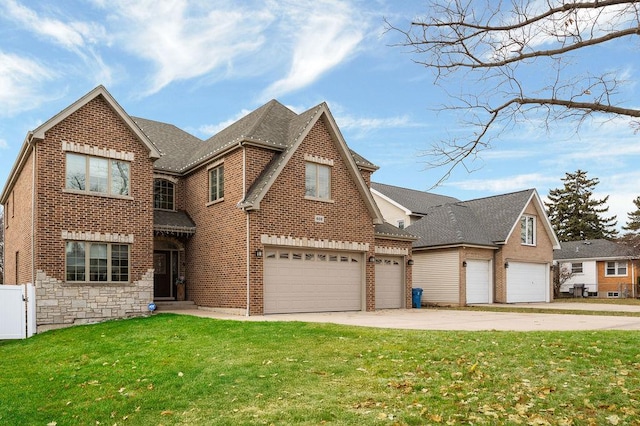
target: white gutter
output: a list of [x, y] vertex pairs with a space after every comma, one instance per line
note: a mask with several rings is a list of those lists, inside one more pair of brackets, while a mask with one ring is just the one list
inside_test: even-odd
[[[36, 150], [33, 144], [33, 138], [30, 138], [29, 143], [32, 149], [33, 154], [32, 165], [32, 222], [31, 239], [32, 269], [32, 279], [31, 281], [34, 286], [36, 285], [35, 278], [36, 280], [36, 268], [35, 263], [36, 257], [35, 253], [36, 249], [35, 244], [35, 226], [36, 204], [36, 167], [37, 163], [36, 158]], [[17, 276], [17, 270], [16, 273]]]

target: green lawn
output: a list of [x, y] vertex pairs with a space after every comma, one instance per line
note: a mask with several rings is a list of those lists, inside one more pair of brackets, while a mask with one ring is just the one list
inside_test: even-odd
[[572, 332], [453, 332], [386, 330], [320, 324], [226, 321], [167, 314], [147, 318], [118, 321], [47, 332], [22, 341], [0, 341], [0, 425], [77, 425], [346, 424], [572, 424], [577, 425], [640, 424], [640, 333], [632, 331]]

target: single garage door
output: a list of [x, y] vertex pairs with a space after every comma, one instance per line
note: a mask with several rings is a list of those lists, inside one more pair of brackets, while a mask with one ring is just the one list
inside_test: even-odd
[[376, 256], [375, 274], [376, 278], [375, 291], [375, 299], [376, 309], [395, 309], [403, 307], [404, 294], [403, 277], [403, 257], [397, 257]]
[[468, 304], [481, 303], [492, 303], [491, 289], [490, 282], [491, 284], [490, 262], [486, 260], [467, 260], [466, 275], [466, 298]]
[[352, 311], [361, 310], [362, 302], [362, 253], [351, 253], [294, 249], [266, 248], [264, 263], [264, 313], [328, 312], [333, 311]]
[[550, 286], [549, 285], [549, 270], [547, 264], [540, 264], [513, 262], [509, 262], [509, 266], [507, 270], [507, 303], [530, 302], [548, 302]]

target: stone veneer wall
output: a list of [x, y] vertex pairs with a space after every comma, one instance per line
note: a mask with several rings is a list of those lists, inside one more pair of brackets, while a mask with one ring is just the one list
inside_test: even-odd
[[148, 315], [148, 304], [153, 301], [153, 270], [149, 269], [143, 276], [141, 280], [126, 284], [66, 284], [59, 280], [48, 276], [43, 271], [38, 271], [36, 275], [36, 308], [37, 332], [74, 325], [92, 323], [113, 319], [138, 316]]

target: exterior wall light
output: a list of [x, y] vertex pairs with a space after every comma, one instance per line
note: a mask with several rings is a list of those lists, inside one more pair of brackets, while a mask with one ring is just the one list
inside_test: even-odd
[[504, 263], [504, 267], [507, 268], [509, 268], [509, 262], [508, 261]]
[[374, 263], [376, 260], [374, 256], [370, 256], [368, 259], [369, 264], [370, 263]]
[[462, 266], [465, 267], [467, 267], [467, 261], [466, 260], [462, 262]]
[[261, 258], [263, 257], [263, 253], [262, 249], [257, 249], [255, 253], [255, 255], [257, 258]]
[[407, 265], [410, 266], [414, 265], [414, 261], [413, 259], [409, 259], [407, 262]]

